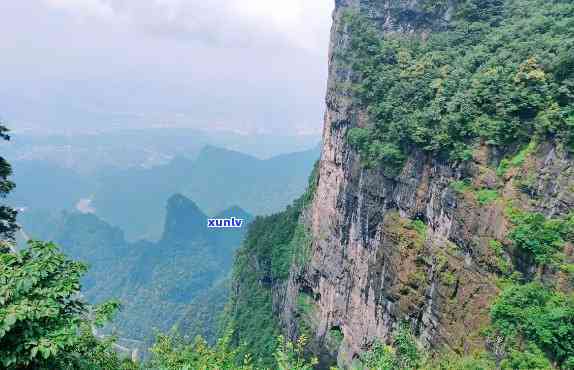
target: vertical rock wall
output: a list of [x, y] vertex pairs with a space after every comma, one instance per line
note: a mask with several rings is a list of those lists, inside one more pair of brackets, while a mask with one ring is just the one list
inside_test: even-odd
[[[343, 20], [344, 12], [352, 9], [373, 20], [383, 34], [390, 32], [433, 32], [444, 27], [453, 8], [434, 20], [419, 9], [419, 1], [336, 0], [329, 65], [330, 70], [318, 188], [313, 202], [305, 219], [313, 235], [312, 257], [306, 267], [294, 266], [288, 286], [280, 296], [282, 316], [286, 331], [294, 337], [300, 325], [294, 313], [298, 296], [304, 294], [313, 300], [314, 308], [310, 322], [318, 351], [325, 366], [336, 358], [340, 365], [349, 364], [376, 340], [389, 341], [393, 330], [404, 320], [409, 322], [422, 345], [435, 348], [441, 346], [465, 352], [484, 346], [484, 340], [478, 333], [488, 322], [488, 306], [497, 293], [495, 267], [489, 262], [492, 256], [487, 244], [493, 239], [504, 240], [508, 229], [503, 202], [481, 206], [472, 196], [456, 193], [449, 184], [469, 175], [479, 187], [502, 187], [505, 199], [514, 199], [528, 209], [541, 211], [549, 215], [563, 214], [574, 206], [571, 189], [574, 177], [569, 156], [550, 145], [539, 149], [529, 162], [530, 170], [540, 175], [533, 186], [538, 195], [535, 202], [515, 192], [511, 178], [520, 174], [518, 170], [499, 180], [491, 167], [500, 159], [487, 146], [477, 152], [472, 163], [454, 166], [417, 152], [411, 154], [400, 176], [395, 179], [385, 177], [381, 168], [366, 171], [361, 165], [359, 155], [348, 146], [345, 136], [350, 128], [368, 125], [368, 117], [353, 101], [344, 86], [354, 79], [353, 72], [340, 56], [348, 53], [349, 35]], [[333, 341], [332, 331], [342, 333], [342, 340]], [[422, 232], [413, 226], [415, 221], [427, 227]], [[560, 182], [549, 182], [550, 176], [559, 176]]]

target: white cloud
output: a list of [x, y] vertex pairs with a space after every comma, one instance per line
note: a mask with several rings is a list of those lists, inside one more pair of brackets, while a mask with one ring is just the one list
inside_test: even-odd
[[[0, 1], [0, 14], [4, 14], [0, 39], [0, 48], [11, 51], [0, 59], [0, 69], [5, 77], [0, 85], [0, 100], [5, 101], [3, 114], [10, 120], [32, 127], [45, 127], [50, 129], [108, 127], [142, 127], [160, 122], [195, 125], [218, 122], [227, 127], [250, 132], [261, 129], [292, 133], [296, 129], [313, 129], [321, 127], [327, 71], [327, 52], [332, 0], [20, 0]], [[42, 60], [42, 68], [37, 68], [37, 60]]]
[[52, 7], [71, 11], [77, 15], [84, 16], [92, 16], [110, 19], [114, 17], [115, 13], [110, 4], [103, 0], [45, 0], [46, 3]]
[[290, 45], [311, 50], [318, 48], [324, 49], [326, 44], [333, 0], [150, 0], [44, 0], [51, 6], [67, 10], [74, 14], [99, 18], [109, 21], [120, 21], [155, 34], [166, 36], [197, 39], [212, 43], [241, 46], [257, 44], [270, 44], [278, 42], [284, 42]]
[[239, 14], [251, 24], [255, 24], [264, 25], [266, 29], [275, 31], [281, 34], [296, 45], [305, 47], [309, 49], [316, 48], [323, 48], [326, 44], [325, 36], [328, 35], [327, 29], [330, 23], [330, 15], [332, 4], [332, 0], [250, 0], [249, 2], [238, 0], [233, 0], [231, 5], [236, 13]]

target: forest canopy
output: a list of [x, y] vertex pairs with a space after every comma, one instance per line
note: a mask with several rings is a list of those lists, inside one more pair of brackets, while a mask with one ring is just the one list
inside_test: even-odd
[[415, 149], [454, 161], [469, 160], [477, 144], [484, 143], [505, 150], [516, 150], [534, 138], [553, 139], [569, 150], [574, 150], [574, 35], [574, 4], [566, 1], [519, 0], [491, 1], [466, 0], [459, 3], [451, 21], [445, 30], [431, 33], [426, 38], [419, 34], [386, 34], [383, 38], [368, 18], [349, 12], [345, 18], [351, 34], [351, 52], [348, 61], [357, 75], [352, 87], [353, 94], [368, 111], [372, 122], [371, 126], [350, 129], [347, 140], [362, 154], [362, 161], [369, 167], [382, 163], [390, 176], [396, 175], [400, 170], [408, 152]]

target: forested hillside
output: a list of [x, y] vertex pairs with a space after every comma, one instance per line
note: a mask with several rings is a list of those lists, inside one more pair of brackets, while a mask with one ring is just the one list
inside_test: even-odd
[[[158, 242], [141, 241], [132, 243], [125, 240], [123, 231], [104, 222], [95, 215], [65, 212], [44, 225], [43, 230], [28, 230], [28, 236], [34, 239], [53, 241], [61, 246], [63, 252], [72, 258], [89, 264], [89, 269], [82, 281], [82, 293], [89, 303], [98, 303], [115, 298], [122, 302], [123, 307], [113, 326], [118, 335], [132, 339], [147, 340], [152, 339], [155, 329], [168, 330], [180, 320], [190, 309], [188, 305], [220, 284], [229, 277], [234, 251], [240, 246], [246, 228], [207, 230], [207, 217], [194, 202], [180, 195], [175, 195], [168, 199], [164, 234]], [[226, 302], [226, 295], [217, 295], [219, 301], [207, 309], [206, 315], [213, 317], [213, 326], [206, 326], [201, 331], [216, 330], [215, 318]], [[237, 206], [214, 216], [219, 217], [233, 217], [244, 219], [246, 224], [251, 220], [251, 216]], [[193, 336], [192, 332], [186, 328], [186, 333]]]

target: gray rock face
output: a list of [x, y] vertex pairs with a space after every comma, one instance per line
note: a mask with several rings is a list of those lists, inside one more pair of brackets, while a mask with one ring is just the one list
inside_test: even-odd
[[[472, 194], [457, 194], [449, 184], [469, 174], [478, 187], [500, 189], [503, 199], [513, 199], [526, 209], [540, 211], [550, 216], [567, 213], [574, 205], [572, 190], [574, 174], [570, 157], [551, 145], [539, 148], [528, 165], [535, 177], [529, 185], [530, 194], [519, 193], [512, 181], [526, 175], [515, 169], [503, 179], [498, 178], [491, 167], [500, 159], [486, 146], [476, 153], [472, 163], [456, 166], [433, 159], [420, 152], [412, 152], [399, 178], [386, 178], [381, 168], [366, 171], [361, 165], [359, 156], [346, 142], [346, 132], [353, 127], [368, 125], [368, 117], [354, 102], [342, 86], [353, 79], [353, 71], [335, 55], [347, 53], [350, 35], [341, 19], [345, 10], [354, 9], [375, 21], [382, 32], [431, 32], [448, 22], [452, 8], [436, 20], [424, 20], [419, 1], [337, 0], [331, 39], [330, 66], [319, 184], [314, 201], [305, 219], [313, 234], [312, 259], [306, 267], [294, 266], [288, 284], [277, 288], [276, 301], [287, 333], [291, 336], [297, 335], [299, 325], [293, 313], [298, 294], [305, 293], [314, 298], [313, 327], [316, 347], [325, 367], [336, 358], [340, 366], [348, 365], [376, 340], [389, 341], [393, 331], [404, 319], [410, 323], [422, 345], [429, 347], [444, 346], [464, 352], [485, 345], [478, 332], [488, 321], [488, 305], [498, 292], [488, 242], [494, 239], [505, 242], [508, 226], [502, 201], [480, 206]], [[344, 335], [337, 349], [329, 348], [329, 331], [334, 328]], [[413, 230], [412, 220], [419, 220], [428, 226], [424, 236]], [[507, 259], [520, 257], [507, 255]]]

